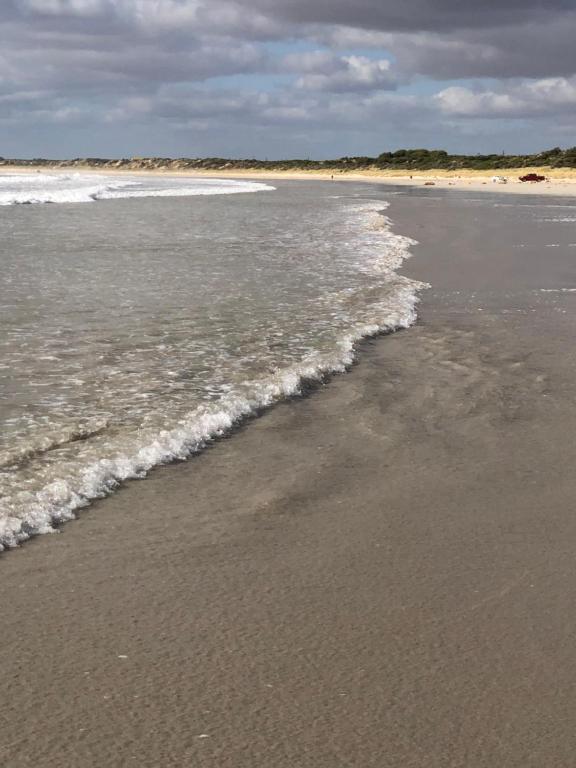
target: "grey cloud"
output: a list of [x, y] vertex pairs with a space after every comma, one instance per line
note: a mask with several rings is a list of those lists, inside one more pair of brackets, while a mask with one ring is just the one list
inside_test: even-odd
[[80, 122], [85, 119], [94, 120], [94, 110], [88, 107], [76, 105], [63, 98], [58, 96], [51, 92], [16, 92], [7, 94], [0, 94], [0, 125], [11, 125], [42, 124], [46, 125], [58, 123], [65, 124]]
[[105, 32], [75, 28], [66, 29], [40, 25], [35, 19], [38, 26], [19, 24], [14, 21], [0, 25], [0, 76], [4, 82], [11, 81], [16, 90], [25, 84], [36, 89], [40, 85], [63, 89], [98, 88], [113, 92], [126, 87], [150, 89], [157, 83], [200, 81], [215, 77], [235, 74], [266, 71], [270, 65], [270, 58], [264, 50], [252, 42], [206, 34], [196, 36], [188, 35], [185, 46], [177, 35], [175, 40], [171, 35], [150, 35], [137, 28], [126, 29], [113, 27]]
[[[232, 73], [264, 70], [265, 54], [255, 55], [255, 43], [295, 36], [315, 38], [335, 47], [371, 46], [389, 49], [394, 54], [398, 68], [405, 76], [416, 73], [439, 78], [571, 75], [576, 71], [576, 11], [573, 0], [502, 0], [491, 4], [458, 0], [270, 0], [80, 0], [6, 0], [0, 15], [0, 25], [12, 28], [4, 43], [10, 50], [10, 40], [17, 40], [22, 49], [38, 47], [33, 44], [50, 34], [59, 50], [58, 66], [68, 50], [72, 59], [77, 37], [84, 37], [87, 47], [100, 51], [117, 49], [115, 57], [97, 68], [126, 78], [125, 66], [133, 77], [140, 67], [131, 65], [129, 60], [140, 61], [145, 78], [156, 70], [160, 79], [190, 72], [189, 80]], [[213, 59], [203, 56], [199, 40], [214, 38]], [[305, 87], [331, 88], [332, 83], [307, 77]], [[354, 74], [333, 86], [342, 88], [353, 87]], [[246, 62], [246, 46], [253, 45], [252, 64]], [[381, 87], [390, 87], [381, 76]], [[167, 64], [167, 58], [175, 59], [172, 67]]]
[[383, 92], [365, 94], [361, 93], [310, 93], [304, 94], [294, 91], [267, 93], [252, 91], [217, 90], [192, 86], [186, 87], [171, 86], [160, 89], [154, 96], [124, 100], [109, 117], [129, 120], [136, 116], [153, 121], [157, 119], [166, 120], [184, 128], [190, 120], [207, 119], [231, 119], [235, 126], [261, 127], [284, 124], [321, 127], [325, 126], [362, 125], [371, 120], [379, 120], [381, 124], [404, 121], [427, 112], [432, 115], [436, 110], [432, 101], [423, 102], [415, 97]]
[[408, 31], [449, 31], [482, 27], [499, 27], [503, 25], [513, 26], [531, 19], [538, 21], [544, 20], [555, 14], [573, 10], [573, 0], [499, 0], [495, 2], [464, 2], [460, 0], [370, 0], [314, 0], [238, 0], [247, 7], [254, 8], [273, 18], [279, 18], [296, 23], [311, 23], [344, 26], [391, 32]]
[[363, 0], [356, 15], [356, 4], [337, 1], [333, 3], [278, 3], [261, 0], [269, 11], [279, 14], [298, 9], [311, 25], [308, 30], [316, 39], [336, 48], [363, 47], [385, 48], [393, 52], [399, 69], [404, 72], [448, 79], [468, 77], [540, 77], [548, 75], [566, 75], [576, 72], [576, 8], [573, 1], [555, 0], [548, 2], [506, 0], [490, 3], [437, 0], [399, 0], [384, 3], [373, 0]]
[[[171, 131], [184, 143], [186, 132], [210, 134], [203, 146], [211, 146], [217, 135], [231, 144], [220, 149], [226, 155], [235, 147], [250, 146], [255, 132], [261, 137], [259, 148], [274, 147], [277, 153], [306, 141], [315, 146], [321, 135], [334, 148], [342, 137], [343, 153], [355, 146], [360, 153], [395, 140], [424, 145], [473, 140], [472, 126], [480, 136], [505, 136], [504, 123], [535, 116], [551, 137], [561, 122], [565, 132], [573, 111], [571, 96], [576, 70], [576, 9], [572, 0], [501, 0], [494, 2], [455, 0], [0, 0], [0, 123], [41, 127], [55, 122], [68, 126], [85, 125], [87, 138], [94, 122], [111, 136], [141, 131], [159, 141]], [[440, 81], [493, 77], [497, 82], [486, 87], [437, 82], [437, 98], [411, 96], [401, 89], [416, 74]], [[278, 41], [291, 45], [295, 40], [325, 49], [286, 56], [268, 43]], [[234, 79], [235, 87], [211, 86], [211, 80], [232, 75], [250, 76], [251, 89]], [[272, 76], [265, 82], [258, 79], [259, 74]], [[519, 139], [510, 133], [510, 144]]]
[[449, 79], [469, 77], [537, 77], [572, 74], [576, 72], [576, 13], [570, 13], [556, 18], [552, 17], [539, 24], [526, 24], [489, 30], [470, 29], [457, 34], [440, 34], [422, 33], [393, 36], [387, 34], [385, 42], [396, 56], [399, 68], [405, 71], [422, 73], [432, 77]]
[[258, 40], [275, 39], [282, 37], [288, 30], [286, 23], [260, 13], [253, 7], [248, 10], [234, 0], [2, 0], [5, 4], [0, 15], [0, 21], [19, 20], [32, 27], [41, 28], [52, 27], [64, 33], [72, 30], [128, 32], [151, 35], [155, 37], [169, 34], [175, 37], [191, 34], [214, 34]]
[[16, 0], [16, 8], [21, 9], [25, 13], [38, 13], [44, 15], [74, 15], [88, 17], [101, 14], [111, 9], [111, 3], [107, 0]]

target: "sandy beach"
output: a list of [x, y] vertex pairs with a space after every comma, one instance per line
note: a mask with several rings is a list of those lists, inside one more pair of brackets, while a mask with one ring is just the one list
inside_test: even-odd
[[[395, 231], [420, 241], [402, 273], [432, 285], [423, 295], [417, 326], [363, 343], [355, 367], [313, 392], [275, 407], [190, 461], [161, 468], [92, 507], [57, 535], [40, 537], [0, 558], [0, 592], [2, 604], [0, 763], [10, 768], [112, 768], [135, 765], [141, 768], [496, 768], [571, 768], [576, 750], [576, 623], [575, 408], [576, 252], [573, 226], [533, 220], [508, 196], [482, 197], [483, 203], [439, 187], [390, 197]], [[524, 205], [568, 205], [560, 187], [536, 188], [540, 195]], [[548, 209], [553, 215], [575, 215], [573, 207]], [[468, 192], [487, 187], [467, 180]]]
[[[362, 182], [413, 187], [432, 186], [442, 189], [472, 192], [494, 192], [512, 194], [576, 196], [576, 168], [544, 168], [540, 167], [485, 171], [462, 170], [457, 173], [443, 170], [417, 171], [411, 174], [404, 171], [367, 170], [360, 172], [282, 171], [250, 171], [234, 168], [224, 171], [195, 171], [171, 169], [153, 170], [98, 168], [88, 166], [56, 167], [42, 166], [37, 169], [29, 166], [0, 166], [0, 173], [35, 173], [39, 171], [62, 173], [78, 172], [112, 175], [172, 176], [206, 178], [271, 180], [305, 180]], [[519, 177], [530, 173], [546, 176], [546, 181], [538, 183], [520, 182]], [[507, 184], [495, 183], [494, 177], [506, 178]]]
[[[389, 171], [369, 170], [361, 172], [337, 173], [325, 173], [314, 171], [292, 172], [263, 172], [255, 173], [247, 171], [212, 172], [208, 171], [198, 175], [229, 178], [294, 179], [303, 180], [307, 179], [378, 183], [413, 187], [432, 186], [442, 189], [460, 190], [478, 192], [493, 192], [517, 194], [571, 196], [576, 195], [576, 169], [527, 168], [496, 170], [492, 172], [462, 171], [455, 173], [442, 170], [416, 171], [410, 174], [400, 171]], [[535, 173], [546, 176], [546, 181], [538, 183], [522, 182], [518, 178], [528, 173]], [[493, 178], [500, 176], [507, 179], [507, 184], [494, 182]]]

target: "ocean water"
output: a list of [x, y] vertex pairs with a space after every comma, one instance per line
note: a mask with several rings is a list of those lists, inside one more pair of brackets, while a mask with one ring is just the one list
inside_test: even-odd
[[377, 191], [362, 185], [282, 182], [271, 185], [245, 181], [68, 174], [0, 175], [0, 549], [14, 546], [32, 535], [50, 532], [92, 501], [111, 492], [128, 478], [144, 477], [155, 465], [188, 457], [243, 419], [283, 398], [300, 392], [304, 382], [344, 370], [353, 361], [355, 341], [372, 334], [407, 327], [414, 321], [417, 296], [423, 285], [397, 273], [414, 242], [395, 232], [385, 213], [388, 203]]

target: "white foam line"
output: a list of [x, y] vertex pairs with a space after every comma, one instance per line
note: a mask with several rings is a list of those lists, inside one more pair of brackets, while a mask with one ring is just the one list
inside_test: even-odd
[[75, 203], [90, 203], [100, 200], [109, 200], [154, 197], [180, 197], [221, 195], [275, 191], [275, 187], [259, 182], [211, 179], [202, 179], [185, 181], [164, 179], [147, 181], [151, 188], [146, 188], [146, 182], [132, 179], [119, 179], [102, 175], [98, 176], [33, 174], [28, 176], [0, 176], [0, 206]]
[[576, 293], [576, 288], [559, 288], [555, 289], [539, 289], [539, 292], [546, 293]]

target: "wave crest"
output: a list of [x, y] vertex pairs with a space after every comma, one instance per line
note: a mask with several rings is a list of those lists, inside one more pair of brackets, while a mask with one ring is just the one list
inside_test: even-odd
[[99, 174], [38, 174], [0, 175], [0, 206], [21, 205], [77, 203], [89, 203], [101, 200], [108, 200], [153, 197], [173, 197], [219, 195], [250, 193], [265, 191], [274, 191], [274, 187], [259, 182], [211, 179], [173, 178], [131, 178], [107, 176]]

